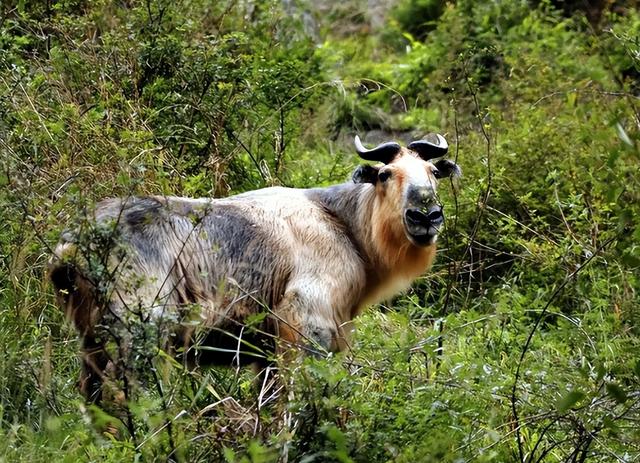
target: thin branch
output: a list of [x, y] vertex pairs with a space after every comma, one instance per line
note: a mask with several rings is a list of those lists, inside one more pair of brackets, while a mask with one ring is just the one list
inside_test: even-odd
[[538, 316], [530, 332], [522, 349], [520, 357], [517, 366], [511, 393], [511, 407], [513, 416], [516, 423], [516, 436], [520, 457], [520, 461], [524, 463], [524, 453], [518, 424], [517, 398], [516, 395], [517, 391], [517, 387], [520, 377], [522, 365], [534, 335], [543, 319], [547, 313], [551, 305], [568, 284], [573, 281], [576, 276], [597, 256], [610, 244], [619, 237], [616, 235], [603, 243], [592, 255], [587, 258], [585, 262], [581, 265], [569, 275], [565, 279], [553, 293]]

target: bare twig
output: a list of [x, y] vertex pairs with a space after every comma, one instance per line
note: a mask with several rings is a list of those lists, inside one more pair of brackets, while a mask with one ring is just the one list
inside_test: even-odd
[[616, 235], [605, 242], [575, 270], [569, 275], [565, 279], [552, 294], [538, 316], [530, 332], [522, 349], [514, 377], [514, 381], [512, 387], [510, 400], [512, 413], [516, 424], [516, 438], [521, 462], [525, 462], [520, 431], [517, 404], [517, 386], [519, 381], [523, 362], [533, 337], [540, 323], [547, 313], [551, 305], [557, 297], [564, 289], [584, 268], [610, 244], [619, 237]]

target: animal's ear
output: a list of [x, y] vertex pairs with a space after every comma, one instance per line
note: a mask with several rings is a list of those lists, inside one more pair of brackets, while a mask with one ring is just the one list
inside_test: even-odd
[[452, 177], [460, 177], [462, 174], [460, 167], [452, 161], [443, 159], [438, 161], [434, 163], [435, 167], [437, 168], [439, 173], [438, 178]]
[[378, 178], [378, 174], [379, 168], [369, 165], [361, 165], [353, 172], [352, 179], [354, 183], [367, 183], [376, 184]]

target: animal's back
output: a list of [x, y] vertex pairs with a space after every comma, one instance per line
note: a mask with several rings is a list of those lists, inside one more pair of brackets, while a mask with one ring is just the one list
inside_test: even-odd
[[[51, 275], [60, 296], [67, 297], [79, 278], [100, 290], [103, 299], [111, 311], [121, 314], [133, 309], [146, 311], [154, 317], [193, 318], [207, 326], [223, 325], [226, 319], [241, 323], [249, 315], [275, 307], [283, 296], [290, 278], [301, 273], [317, 274], [325, 266], [333, 263], [317, 259], [317, 254], [340, 254], [339, 249], [324, 242], [336, 238], [338, 231], [326, 226], [318, 227], [319, 220], [325, 214], [317, 204], [306, 197], [304, 190], [281, 188], [268, 188], [227, 198], [211, 200], [170, 197], [134, 197], [109, 199], [98, 203], [90, 220], [76, 230], [65, 232], [57, 248]], [[85, 317], [72, 317], [82, 323], [90, 323]], [[193, 311], [193, 304], [201, 306], [199, 311]], [[314, 261], [319, 268], [311, 268]]]

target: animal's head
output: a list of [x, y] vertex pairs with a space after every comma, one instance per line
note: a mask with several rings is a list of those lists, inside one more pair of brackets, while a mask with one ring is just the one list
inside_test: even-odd
[[359, 166], [353, 174], [353, 182], [358, 183], [366, 183], [373, 184], [376, 190], [376, 213], [382, 215], [376, 220], [384, 220], [385, 224], [384, 234], [396, 235], [403, 232], [407, 239], [416, 246], [427, 246], [434, 243], [437, 237], [438, 231], [444, 220], [443, 210], [437, 195], [438, 179], [460, 175], [460, 167], [450, 160], [440, 159], [448, 152], [448, 144], [442, 136], [437, 134], [429, 134], [424, 139], [412, 142], [405, 148], [394, 142], [383, 143], [372, 149], [365, 149], [358, 136], [354, 137], [356, 149], [361, 158], [371, 161], [377, 161], [382, 164]]

